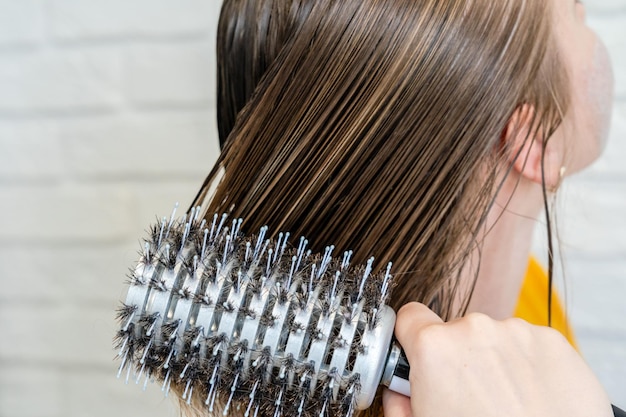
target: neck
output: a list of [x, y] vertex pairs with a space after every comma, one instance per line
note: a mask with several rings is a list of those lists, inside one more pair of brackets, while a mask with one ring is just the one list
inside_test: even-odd
[[[473, 295], [467, 312], [480, 312], [488, 315], [495, 319], [505, 319], [513, 315], [528, 264], [534, 229], [543, 205], [543, 198], [541, 186], [512, 172], [507, 178], [496, 198], [495, 202], [488, 215], [480, 251], [480, 267]], [[475, 269], [469, 268], [462, 280], [471, 284], [474, 277]], [[478, 249], [473, 257], [478, 260]]]

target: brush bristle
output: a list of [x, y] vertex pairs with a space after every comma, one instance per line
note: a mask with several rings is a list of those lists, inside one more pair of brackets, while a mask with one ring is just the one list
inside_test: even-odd
[[241, 232], [242, 220], [215, 215], [211, 222], [199, 221], [199, 207], [180, 219], [164, 218], [149, 229], [140, 260], [130, 275], [128, 297], [116, 312], [120, 328], [114, 340], [121, 362], [117, 375], [137, 381], [158, 379], [166, 396], [173, 386], [177, 386], [188, 403], [198, 395], [211, 412], [217, 403], [224, 404], [224, 415], [236, 409], [244, 412], [244, 416], [351, 416], [361, 388], [362, 375], [353, 368], [358, 357], [368, 351], [362, 335], [375, 328], [391, 289], [390, 263], [385, 271], [372, 272], [373, 257], [364, 265], [350, 266], [351, 252], [345, 252], [340, 260], [332, 256], [334, 247], [328, 246], [323, 254], [313, 254], [307, 248], [308, 242], [302, 237], [295, 246], [290, 245], [288, 233], [280, 233], [276, 240], [267, 238], [267, 227], [262, 228], [257, 235], [246, 237]]

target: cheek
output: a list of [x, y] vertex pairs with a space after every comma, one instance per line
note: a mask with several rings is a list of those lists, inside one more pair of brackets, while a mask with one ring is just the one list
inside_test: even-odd
[[603, 151], [608, 140], [611, 118], [613, 98], [613, 88], [614, 84], [613, 73], [610, 58], [607, 49], [601, 41], [597, 40], [595, 43], [593, 58], [588, 76], [587, 101], [587, 108], [589, 112], [590, 124], [592, 138], [596, 143], [600, 154]]
[[572, 173], [577, 172], [593, 163], [602, 153], [606, 146], [609, 135], [613, 98], [613, 73], [609, 56], [606, 47], [599, 39], [595, 39], [593, 45], [589, 47], [589, 52], [584, 60], [579, 61], [578, 67], [579, 71], [572, 73], [573, 100], [571, 104], [571, 110], [564, 120], [564, 136], [568, 138], [565, 142], [568, 148], [565, 155], [568, 172]]

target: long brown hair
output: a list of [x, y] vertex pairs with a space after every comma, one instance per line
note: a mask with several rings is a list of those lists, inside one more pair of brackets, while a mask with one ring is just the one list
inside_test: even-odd
[[[381, 266], [393, 260], [397, 286], [390, 304], [394, 309], [413, 299], [429, 304], [446, 320], [464, 313], [470, 294], [458, 294], [460, 273], [477, 244], [479, 233], [502, 179], [511, 167], [512, 152], [501, 136], [512, 114], [524, 103], [533, 107], [535, 118], [528, 140], [547, 140], [558, 125], [568, 104], [567, 80], [550, 27], [552, 15], [549, 1], [529, 0], [225, 0], [218, 33], [219, 76], [219, 127], [224, 149], [193, 204], [203, 206], [206, 218], [224, 210], [245, 219], [244, 229], [251, 233], [268, 224], [270, 232], [289, 231], [295, 236], [305, 235], [317, 251], [332, 243], [340, 251], [354, 249], [354, 262], [363, 262], [372, 254]], [[464, 300], [459, 310], [453, 309], [455, 297]]]

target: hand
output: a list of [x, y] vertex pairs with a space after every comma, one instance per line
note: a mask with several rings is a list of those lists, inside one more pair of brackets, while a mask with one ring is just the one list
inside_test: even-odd
[[553, 329], [532, 325], [520, 319], [494, 320], [485, 315], [474, 313], [447, 323], [421, 303], [406, 304], [398, 313], [394, 334], [405, 351], [410, 365], [411, 399], [386, 389], [382, 397], [385, 417], [522, 417], [566, 417], [613, 416], [609, 399], [593, 373], [562, 335]]

